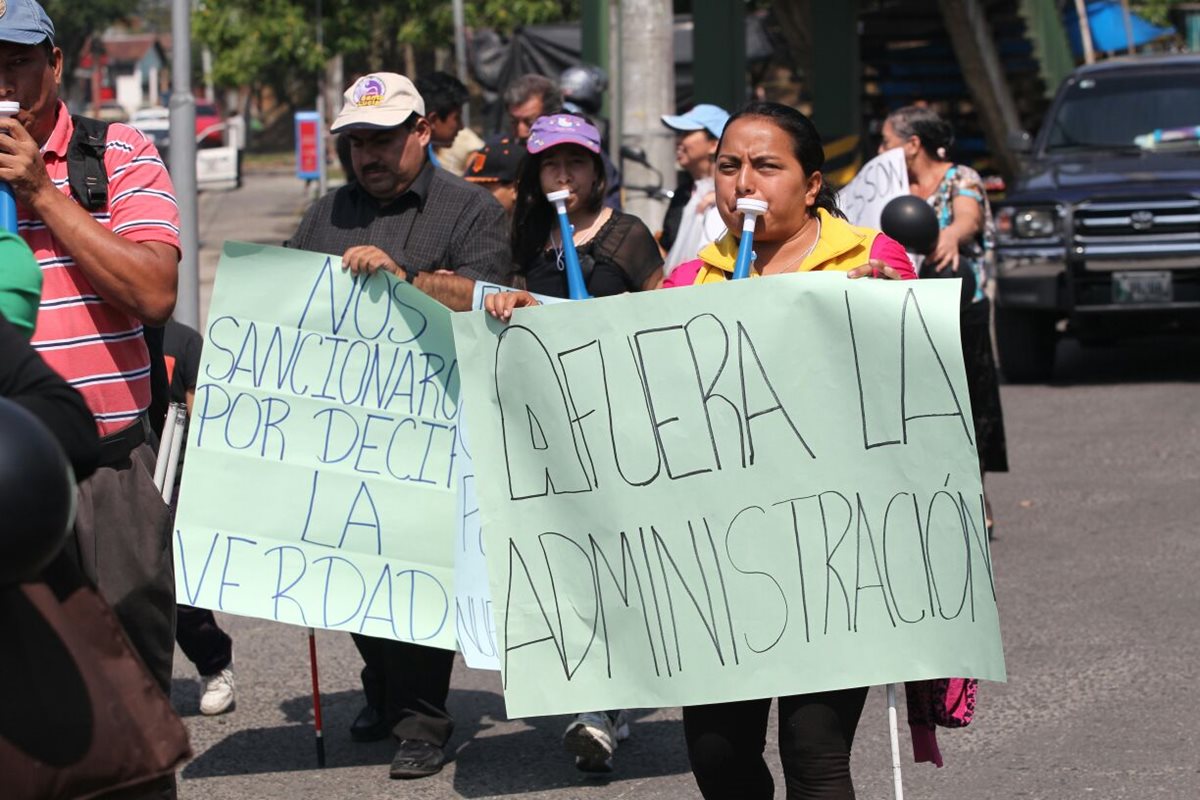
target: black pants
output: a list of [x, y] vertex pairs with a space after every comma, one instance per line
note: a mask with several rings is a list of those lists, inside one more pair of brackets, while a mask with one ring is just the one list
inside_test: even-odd
[[[868, 690], [864, 688], [779, 697], [779, 747], [789, 800], [847, 800], [855, 797], [850, 775], [850, 749]], [[702, 796], [708, 800], [770, 800], [774, 795], [774, 782], [763, 757], [771, 699], [683, 707], [684, 729], [690, 763]]]
[[211, 610], [179, 604], [176, 607], [176, 641], [185, 655], [196, 667], [201, 676], [214, 675], [229, 666], [232, 660], [232, 638], [219, 627]]
[[455, 653], [451, 651], [404, 642], [352, 634], [352, 638], [365, 663], [362, 679], [367, 704], [379, 709], [392, 724], [395, 738], [426, 741], [443, 748], [453, 731], [453, 720], [445, 708]]

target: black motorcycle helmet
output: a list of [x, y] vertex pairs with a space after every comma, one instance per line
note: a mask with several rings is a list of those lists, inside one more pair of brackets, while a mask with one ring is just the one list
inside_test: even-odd
[[583, 64], [569, 67], [560, 74], [559, 85], [565, 102], [577, 106], [579, 110], [586, 114], [596, 114], [602, 109], [603, 95], [607, 88], [608, 77], [606, 71], [596, 65]]

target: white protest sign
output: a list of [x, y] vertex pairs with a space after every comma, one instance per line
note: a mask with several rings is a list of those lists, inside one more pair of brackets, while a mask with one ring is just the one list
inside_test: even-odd
[[[491, 595], [488, 584], [487, 565], [475, 487], [475, 473], [466, 431], [466, 419], [460, 403], [458, 423], [459, 448], [456, 466], [459, 470], [457, 490], [455, 563], [454, 570], [455, 602], [455, 618], [458, 646], [468, 667], [476, 669], [500, 670]], [[513, 291], [510, 287], [476, 281], [472, 309], [484, 309], [484, 299], [491, 294]], [[544, 304], [561, 302], [561, 298], [536, 296]]]
[[890, 200], [910, 193], [908, 176], [902, 148], [893, 148], [877, 156], [864, 165], [852, 181], [838, 192], [838, 205], [852, 225], [879, 230], [882, 210]]

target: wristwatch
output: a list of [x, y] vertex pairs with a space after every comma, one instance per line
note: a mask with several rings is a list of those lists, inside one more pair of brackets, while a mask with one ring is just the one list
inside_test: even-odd
[[415, 279], [419, 273], [419, 270], [410, 267], [406, 265], [402, 265], [401, 268], [404, 271], [405, 281], [410, 284], [415, 284]]

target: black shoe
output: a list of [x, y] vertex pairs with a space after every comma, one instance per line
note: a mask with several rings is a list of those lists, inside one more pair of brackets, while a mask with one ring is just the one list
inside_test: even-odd
[[438, 773], [446, 760], [443, 749], [429, 742], [419, 740], [401, 739], [397, 750], [391, 764], [389, 774], [391, 779], [406, 779], [426, 777]]
[[350, 726], [350, 735], [353, 741], [360, 742], [368, 742], [377, 741], [387, 738], [391, 731], [391, 727], [381, 710], [369, 705], [363, 708]]

